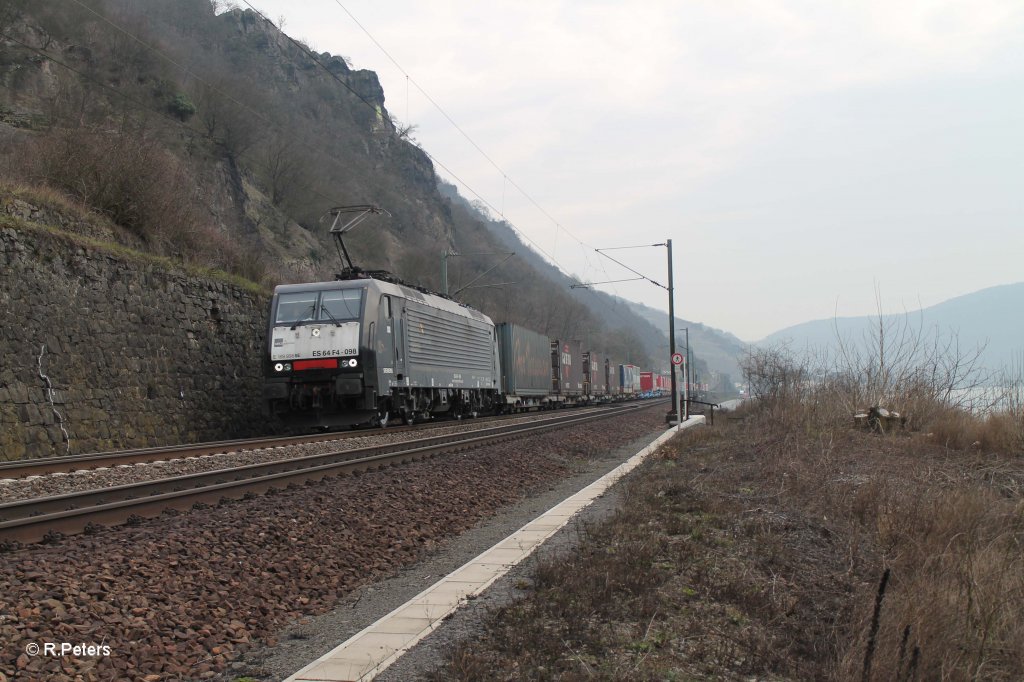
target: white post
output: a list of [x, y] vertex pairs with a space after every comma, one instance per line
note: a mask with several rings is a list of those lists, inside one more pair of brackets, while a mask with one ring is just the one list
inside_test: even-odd
[[[674, 396], [674, 406], [677, 419], [677, 424], [676, 431], [681, 430], [682, 425], [684, 420], [681, 412], [680, 399], [680, 394], [678, 390], [676, 390]], [[674, 374], [676, 369], [673, 364], [673, 372]], [[685, 384], [685, 373], [684, 375], [684, 386]]]
[[689, 405], [688, 400], [688, 374], [686, 370], [687, 366], [684, 359], [683, 383], [684, 385], [684, 399], [686, 407], [686, 419], [688, 419], [688, 409]]

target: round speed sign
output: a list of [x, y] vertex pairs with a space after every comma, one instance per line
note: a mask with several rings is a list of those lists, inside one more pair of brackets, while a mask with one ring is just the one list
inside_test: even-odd
[[683, 355], [680, 353], [676, 353], [671, 356], [671, 360], [673, 365], [679, 366], [683, 364]]

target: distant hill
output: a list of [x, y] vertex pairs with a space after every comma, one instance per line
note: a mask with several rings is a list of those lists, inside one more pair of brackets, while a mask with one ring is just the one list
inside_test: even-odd
[[[733, 381], [742, 381], [742, 372], [739, 363], [749, 344], [730, 333], [698, 323], [676, 317], [677, 348], [682, 349], [685, 345], [685, 329], [689, 328], [689, 341], [694, 353], [706, 362], [709, 370], [722, 375], [727, 375]], [[667, 339], [668, 333], [666, 328], [667, 316], [665, 312], [640, 304], [634, 304], [634, 309], [642, 316], [660, 329]]]
[[[1019, 363], [1024, 349], [1024, 282], [992, 287], [951, 299], [936, 305], [902, 315], [883, 315], [883, 323], [906, 322], [911, 328], [933, 336], [937, 333], [946, 338], [955, 335], [961, 349], [971, 353], [975, 348], [984, 347], [980, 360], [986, 368], [993, 370]], [[850, 342], [858, 342], [877, 333], [878, 317], [862, 316], [818, 320], [795, 325], [776, 332], [763, 339], [757, 345], [789, 344], [796, 350], [807, 348], [825, 348], [835, 346], [838, 337]]]

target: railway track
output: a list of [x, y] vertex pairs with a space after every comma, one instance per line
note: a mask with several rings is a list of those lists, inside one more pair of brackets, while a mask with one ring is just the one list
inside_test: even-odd
[[[41, 458], [0, 463], [0, 479], [14, 479], [44, 475], [143, 463], [150, 463], [235, 452], [246, 450], [281, 447], [363, 437], [379, 433], [397, 433], [456, 425], [457, 421], [443, 422], [428, 422], [412, 426], [396, 426], [383, 429], [365, 429], [294, 436], [216, 441], [186, 445], [155, 447], [58, 457]], [[474, 424], [522, 418], [522, 414], [473, 420]], [[604, 407], [592, 407], [584, 409], [607, 409]]]
[[[508, 424], [399, 442], [325, 453], [161, 479], [139, 483], [0, 504], [0, 545], [12, 546], [16, 543], [32, 543], [157, 516], [169, 509], [182, 511], [199, 504], [216, 504], [225, 499], [237, 499], [342, 474], [348, 474], [434, 456], [446, 452], [484, 446], [492, 443], [624, 414], [660, 405], [663, 400], [601, 409], [582, 414], [578, 412], [537, 421]], [[307, 438], [296, 442], [310, 442]]]

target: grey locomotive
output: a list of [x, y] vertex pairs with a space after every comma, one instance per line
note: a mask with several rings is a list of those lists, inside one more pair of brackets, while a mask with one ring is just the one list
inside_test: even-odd
[[494, 324], [485, 314], [445, 298], [398, 283], [365, 277], [338, 281], [276, 286], [268, 320], [264, 399], [267, 415], [275, 415], [293, 427], [320, 428], [365, 424], [385, 425], [393, 418], [408, 423], [440, 414], [471, 416], [496, 409], [501, 388], [498, 352]]

